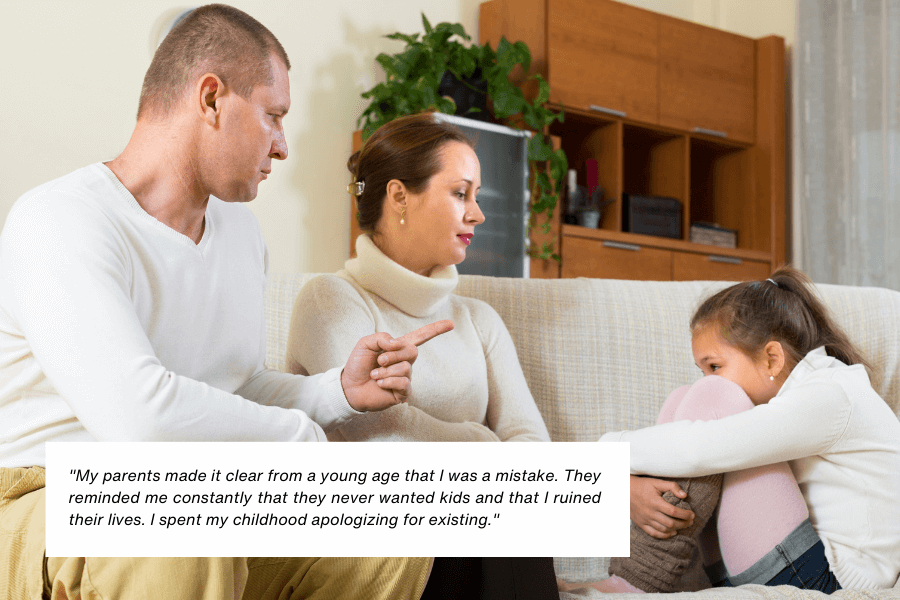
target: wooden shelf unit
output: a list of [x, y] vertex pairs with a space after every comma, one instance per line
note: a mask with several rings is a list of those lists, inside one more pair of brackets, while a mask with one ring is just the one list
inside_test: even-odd
[[[761, 279], [785, 261], [785, 40], [776, 36], [752, 39], [609, 0], [492, 0], [481, 3], [480, 42], [496, 46], [501, 36], [528, 44], [533, 56], [532, 70], [546, 77], [552, 87], [551, 102], [565, 111], [565, 123], [554, 124], [550, 132], [559, 139], [582, 186], [586, 184], [586, 160], [597, 160], [598, 180], [610, 202], [605, 208], [598, 230], [561, 224], [564, 205], [554, 213], [562, 264], [532, 268], [532, 277], [589, 277], [676, 280], [697, 279]], [[682, 205], [681, 239], [674, 239], [633, 234], [622, 230], [622, 195], [626, 193], [665, 196], [678, 199]], [[713, 222], [738, 232], [736, 249], [690, 243], [690, 225], [698, 221]]]

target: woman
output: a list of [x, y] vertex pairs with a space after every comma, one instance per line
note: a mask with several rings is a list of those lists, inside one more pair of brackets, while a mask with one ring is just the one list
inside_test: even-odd
[[[455, 329], [420, 347], [407, 401], [383, 411], [361, 415], [327, 435], [331, 441], [549, 441], [549, 435], [524, 378], [511, 338], [499, 315], [485, 302], [452, 294], [459, 280], [455, 265], [463, 261], [477, 226], [485, 220], [475, 198], [481, 186], [480, 166], [471, 142], [460, 130], [428, 113], [399, 118], [381, 127], [347, 163], [354, 179], [350, 189], [357, 197], [361, 234], [356, 243], [357, 256], [335, 275], [320, 276], [307, 283], [298, 296], [293, 311], [286, 364], [290, 372], [312, 374], [343, 364], [361, 332], [388, 332], [395, 337], [439, 319], [454, 320]], [[435, 561], [422, 599], [470, 597], [501, 598], [559, 598], [551, 558], [442, 558]], [[391, 373], [380, 368], [379, 377], [389, 378]]]
[[421, 346], [407, 402], [380, 412], [363, 415], [328, 435], [334, 441], [549, 441], [549, 435], [528, 388], [511, 339], [499, 315], [484, 302], [451, 294], [459, 281], [455, 265], [463, 261], [476, 228], [485, 218], [475, 199], [480, 187], [480, 166], [470, 141], [454, 126], [437, 120], [429, 113], [397, 119], [380, 128], [348, 162], [357, 192], [360, 227], [365, 233], [356, 240], [357, 258], [347, 262], [344, 271], [311, 279], [297, 297], [292, 318], [286, 364], [291, 373], [314, 374], [343, 364], [362, 332], [385, 331], [395, 336], [440, 319], [451, 319], [456, 329]]

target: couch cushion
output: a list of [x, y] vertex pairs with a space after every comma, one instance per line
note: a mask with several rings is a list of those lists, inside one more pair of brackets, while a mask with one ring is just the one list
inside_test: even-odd
[[304, 274], [295, 275], [277, 274], [270, 274], [267, 280], [265, 304], [267, 349], [265, 362], [267, 367], [281, 371], [284, 370], [291, 316], [295, 300], [300, 290], [305, 283], [318, 274]]
[[[721, 282], [650, 282], [588, 279], [530, 280], [461, 275], [458, 294], [479, 298], [494, 306], [509, 328], [527, 379], [554, 441], [591, 441], [607, 430], [639, 427], [652, 424], [666, 395], [678, 386], [691, 383], [701, 376], [691, 356], [688, 320], [701, 300], [728, 284]], [[820, 284], [819, 291], [838, 321], [874, 365], [873, 385], [900, 417], [900, 293], [891, 290]], [[293, 302], [302, 285], [316, 274], [279, 275], [270, 275], [266, 295], [267, 365], [282, 371]]]

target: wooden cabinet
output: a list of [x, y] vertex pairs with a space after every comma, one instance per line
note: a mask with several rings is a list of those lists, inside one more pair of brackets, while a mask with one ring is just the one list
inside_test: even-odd
[[[608, 200], [597, 230], [562, 223], [563, 205], [554, 216], [562, 262], [559, 268], [532, 269], [532, 276], [595, 277], [642, 279], [760, 279], [785, 262], [785, 40], [775, 36], [751, 39], [609, 0], [492, 0], [481, 4], [480, 43], [498, 44], [500, 37], [527, 42], [533, 54], [532, 70], [545, 76], [551, 84], [551, 100], [565, 110], [565, 121], [552, 127], [582, 185], [587, 183], [586, 169], [593, 165]], [[634, 234], [623, 229], [623, 194], [655, 195], [678, 199], [682, 206], [681, 238], [673, 239]], [[737, 247], [732, 250], [690, 242], [690, 225], [701, 220], [737, 230]]]
[[561, 268], [561, 277], [580, 277], [653, 280], [662, 281], [713, 280], [738, 281], [752, 279], [765, 279], [770, 274], [770, 262], [765, 252], [720, 248], [710, 251], [708, 247], [684, 241], [651, 236], [592, 229], [563, 224], [562, 249], [564, 257]]
[[752, 143], [754, 139], [755, 119], [755, 40], [748, 38], [673, 18], [660, 18], [659, 37], [660, 67], [659, 72], [659, 123], [665, 126], [696, 132], [707, 132], [713, 135]]
[[642, 280], [667, 281], [712, 280], [735, 281], [765, 279], [769, 274], [769, 263], [761, 260], [749, 260], [733, 256], [696, 253], [610, 240], [597, 240], [572, 235], [563, 237], [563, 250], [569, 259], [562, 266], [562, 278], [581, 277], [616, 279], [634, 279], [637, 272]]
[[641, 273], [641, 279], [664, 281], [672, 279], [672, 251], [610, 240], [603, 240], [598, 243], [591, 239], [573, 236], [568, 236], [563, 239], [563, 251], [570, 258], [562, 264], [562, 277], [581, 277], [623, 279], [633, 279], [635, 273]]
[[672, 272], [672, 280], [678, 281], [695, 280], [699, 279], [736, 281], [747, 280], [762, 280], [768, 277], [770, 270], [768, 262], [748, 260], [732, 256], [696, 254], [685, 252], [673, 253]]
[[590, 0], [549, 0], [547, 4], [547, 66], [552, 95], [551, 101], [568, 106], [653, 122], [658, 119], [659, 67], [658, 37], [659, 15], [623, 4]]
[[591, 0], [548, 0], [546, 7], [546, 74], [552, 90], [551, 101], [565, 106], [693, 132], [703, 132], [733, 140], [753, 142], [755, 129], [755, 40], [723, 31], [616, 2]]

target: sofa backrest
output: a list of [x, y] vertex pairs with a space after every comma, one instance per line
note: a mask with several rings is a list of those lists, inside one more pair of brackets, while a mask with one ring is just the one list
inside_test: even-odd
[[[693, 363], [688, 326], [690, 316], [702, 299], [729, 284], [722, 282], [655, 282], [589, 279], [542, 280], [461, 276], [457, 294], [483, 299], [497, 310], [509, 329], [528, 382], [554, 441], [592, 441], [608, 430], [633, 429], [653, 424], [661, 404], [671, 390], [699, 379], [700, 371]], [[818, 290], [840, 324], [874, 365], [873, 386], [900, 417], [900, 293], [886, 289], [828, 285], [819, 285]], [[283, 369], [291, 313], [295, 297], [311, 274], [271, 276], [267, 288], [267, 366]]]
[[[694, 382], [702, 375], [693, 362], [688, 324], [694, 310], [704, 298], [728, 285], [724, 282], [654, 282], [594, 279], [540, 280], [501, 279], [463, 276], [457, 293], [482, 299], [495, 307], [509, 328], [530, 386], [545, 419], [553, 441], [591, 441], [607, 430], [635, 429], [655, 423], [660, 406], [672, 389]], [[838, 321], [874, 365], [873, 386], [900, 416], [900, 293], [884, 289], [821, 285], [818, 290]]]

